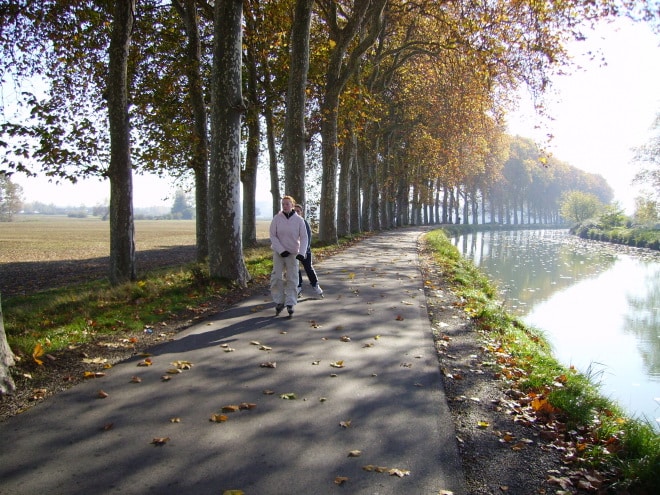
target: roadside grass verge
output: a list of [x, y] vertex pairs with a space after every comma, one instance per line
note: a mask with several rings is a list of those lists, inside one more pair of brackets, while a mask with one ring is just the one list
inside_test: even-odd
[[[69, 347], [94, 341], [100, 338], [139, 333], [168, 320], [184, 319], [184, 315], [200, 313], [209, 308], [224, 304], [229, 305], [245, 297], [247, 291], [228, 281], [211, 280], [207, 264], [191, 263], [186, 265], [146, 272], [136, 281], [113, 286], [103, 279], [22, 296], [16, 296], [3, 302], [5, 328], [10, 348], [22, 359], [31, 359], [37, 349], [50, 353], [65, 350]], [[272, 252], [267, 243], [257, 247], [244, 250], [244, 259], [252, 279], [247, 289], [267, 286], [272, 268]], [[351, 236], [340, 239], [337, 245], [314, 245], [314, 258], [318, 260], [344, 248], [362, 237]]]
[[534, 414], [534, 424], [541, 429], [545, 438], [566, 452], [565, 461], [581, 468], [594, 471], [609, 489], [624, 493], [654, 494], [660, 484], [660, 436], [648, 419], [627, 418], [618, 405], [599, 394], [596, 375], [579, 373], [575, 368], [565, 368], [553, 357], [549, 344], [538, 330], [527, 327], [519, 320], [506, 312], [496, 296], [497, 292], [486, 276], [469, 261], [462, 258], [442, 229], [427, 233], [425, 239], [434, 254], [435, 261], [441, 268], [444, 276], [452, 283], [454, 292], [463, 302], [464, 310], [475, 322], [483, 348], [488, 353], [491, 365], [497, 377], [519, 392], [527, 414]]

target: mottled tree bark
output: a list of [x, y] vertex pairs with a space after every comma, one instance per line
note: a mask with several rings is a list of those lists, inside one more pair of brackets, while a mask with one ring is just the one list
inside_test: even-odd
[[111, 147], [110, 164], [108, 170], [110, 185], [110, 280], [113, 285], [136, 279], [135, 258], [134, 223], [132, 199], [132, 171], [130, 139], [130, 128], [128, 106], [128, 80], [127, 73], [129, 52], [133, 27], [135, 8], [135, 0], [116, 0], [109, 51], [109, 61], [107, 85], [107, 93]]
[[1, 300], [0, 298], [0, 396], [11, 394], [15, 391], [15, 386], [9, 368], [15, 365], [14, 356], [8, 344], [5, 331], [4, 324]]
[[298, 203], [304, 204], [306, 200], [305, 187], [305, 152], [306, 148], [305, 115], [306, 99], [305, 94], [309, 65], [309, 41], [312, 7], [315, 0], [297, 0], [292, 28], [290, 48], [290, 65], [286, 103], [285, 126], [283, 140], [284, 169], [285, 181], [285, 194], [291, 195]]
[[240, 151], [240, 134], [241, 116], [245, 109], [242, 96], [241, 78], [242, 60], [242, 0], [216, 0], [214, 11], [214, 36], [211, 111], [212, 124], [209, 187], [209, 262], [210, 274], [212, 278], [231, 280], [241, 287], [246, 287], [250, 277], [244, 261], [241, 232], [240, 187], [240, 172], [241, 168]]

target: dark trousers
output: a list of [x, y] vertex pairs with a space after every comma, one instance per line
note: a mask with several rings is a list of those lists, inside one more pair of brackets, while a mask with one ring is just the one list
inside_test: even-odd
[[[301, 262], [312, 287], [316, 287], [318, 283], [318, 279], [312, 263], [312, 254], [309, 250], [306, 254], [305, 260]], [[298, 287], [302, 287], [303, 281], [302, 274], [302, 270], [299, 269], [299, 280]]]

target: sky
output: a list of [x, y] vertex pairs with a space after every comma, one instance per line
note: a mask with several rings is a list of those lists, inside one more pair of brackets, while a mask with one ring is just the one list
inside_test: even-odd
[[[554, 135], [546, 148], [558, 159], [582, 170], [602, 175], [613, 189], [615, 198], [630, 215], [633, 211], [635, 196], [639, 195], [639, 189], [630, 185], [638, 166], [631, 163], [633, 154], [631, 148], [645, 144], [650, 138], [650, 130], [656, 116], [660, 111], [660, 36], [653, 33], [649, 26], [620, 18], [613, 24], [602, 24], [583, 42], [570, 44], [569, 49], [575, 62], [583, 66], [584, 70], [553, 79], [553, 95], [548, 97], [548, 109], [554, 121], [544, 122], [534, 115], [528, 97], [522, 99], [521, 109], [509, 116], [509, 133], [534, 139], [541, 145], [546, 145], [545, 135]], [[590, 52], [602, 52], [606, 65], [601, 62], [601, 56], [591, 63], [584, 54]], [[541, 125], [536, 131], [535, 125]]]
[[[519, 109], [509, 115], [509, 133], [534, 139], [560, 160], [585, 171], [602, 175], [614, 190], [615, 198], [629, 214], [633, 212], [634, 198], [640, 193], [630, 185], [636, 169], [631, 165], [632, 147], [646, 143], [650, 136], [649, 132], [656, 114], [660, 111], [660, 36], [654, 34], [649, 26], [621, 19], [612, 24], [602, 24], [593, 32], [589, 33], [585, 42], [570, 44], [569, 51], [584, 70], [553, 79], [553, 94], [548, 96], [548, 106], [552, 121], [544, 121], [535, 116], [528, 98], [522, 94]], [[55, 185], [42, 178], [28, 178], [16, 173], [11, 179], [22, 187], [25, 202], [37, 201], [60, 206], [94, 205], [107, 202], [110, 188], [108, 181], [86, 180], [74, 185]], [[134, 175], [134, 204], [135, 208], [155, 206], [171, 206], [177, 186], [172, 181], [151, 176]], [[261, 171], [258, 178], [258, 197], [270, 197], [267, 172]], [[597, 56], [594, 62], [582, 55], [589, 52], [602, 52], [606, 65]], [[548, 144], [545, 138], [548, 133], [555, 137]]]

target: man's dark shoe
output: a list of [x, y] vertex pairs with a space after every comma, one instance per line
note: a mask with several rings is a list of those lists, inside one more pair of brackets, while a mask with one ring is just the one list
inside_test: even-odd
[[287, 305], [287, 309], [289, 316], [292, 316], [294, 312], [293, 306], [289, 305]]
[[284, 308], [284, 304], [277, 304], [276, 308], [276, 316], [278, 316]]

